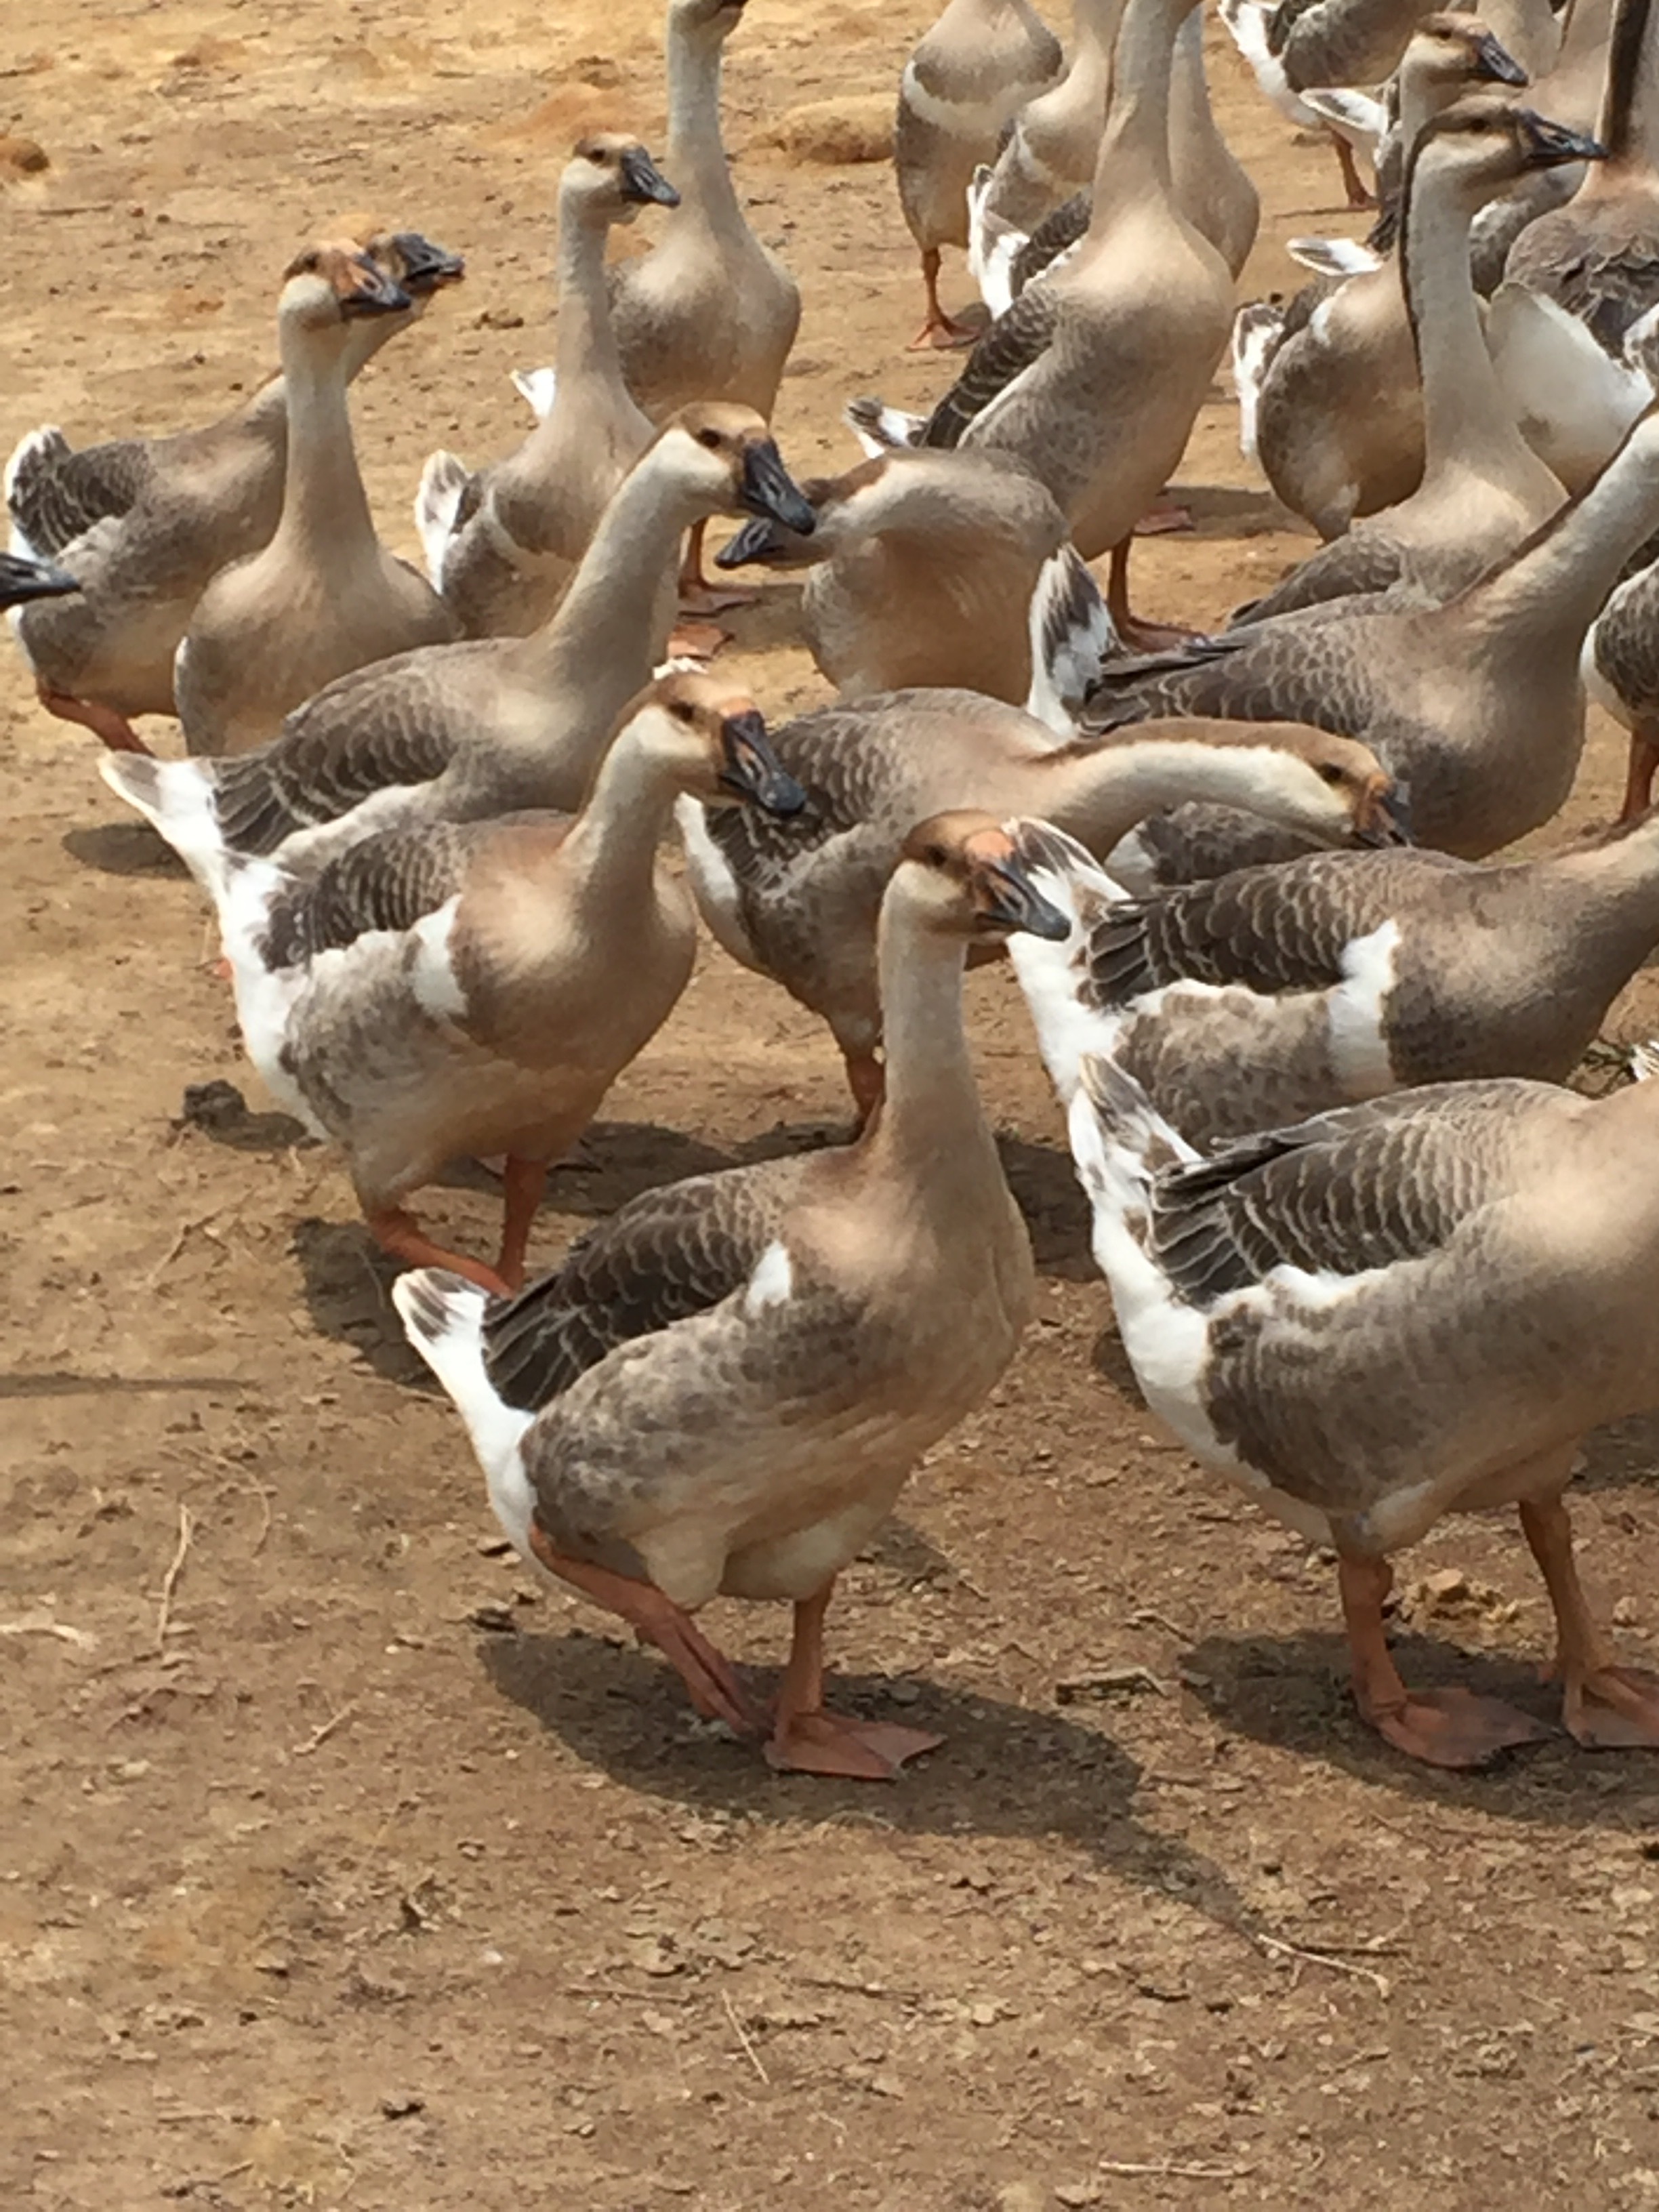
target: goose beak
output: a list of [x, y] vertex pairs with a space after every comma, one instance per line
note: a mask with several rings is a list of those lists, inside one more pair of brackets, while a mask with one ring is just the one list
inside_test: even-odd
[[398, 254], [403, 265], [402, 284], [406, 292], [421, 298], [465, 278], [465, 259], [416, 233], [401, 232], [393, 234], [390, 242]]
[[1541, 117], [1530, 109], [1518, 108], [1516, 112], [1516, 121], [1523, 138], [1529, 167], [1547, 168], [1580, 161], [1597, 161], [1607, 158], [1607, 149], [1598, 140]]
[[1048, 941], [1063, 941], [1071, 935], [1071, 921], [1062, 911], [1042, 896], [1022, 863], [1012, 856], [1001, 861], [981, 863], [975, 877], [984, 899], [978, 910], [979, 919], [1010, 933], [1023, 932]]
[[719, 782], [739, 799], [751, 802], [772, 815], [786, 817], [799, 814], [806, 805], [805, 788], [780, 764], [768, 738], [764, 721], [759, 712], [750, 708], [724, 717], [721, 723], [722, 763]]
[[346, 317], [410, 312], [415, 304], [410, 295], [364, 256], [355, 265], [356, 282], [352, 289], [340, 295], [340, 312]]
[[735, 535], [714, 556], [714, 565], [720, 570], [731, 570], [750, 564], [766, 565], [787, 551], [785, 534], [781, 525], [769, 517], [757, 517], [745, 522]]
[[811, 536], [816, 526], [816, 513], [785, 467], [775, 442], [770, 438], [757, 440], [744, 448], [737, 504], [744, 512], [773, 520], [799, 535]]
[[1352, 839], [1355, 844], [1373, 848], [1412, 845], [1407, 787], [1402, 784], [1376, 786], [1368, 791], [1361, 808], [1356, 816]]
[[1472, 57], [1476, 74], [1484, 80], [1518, 87], [1529, 83], [1528, 73], [1491, 33], [1483, 33], [1474, 40]]
[[0, 608], [9, 608], [38, 599], [66, 595], [82, 589], [76, 579], [53, 564], [23, 556], [0, 555]]
[[620, 157], [623, 198], [629, 202], [643, 204], [653, 204], [672, 207], [680, 204], [680, 194], [657, 167], [648, 154], [642, 148], [625, 151]]

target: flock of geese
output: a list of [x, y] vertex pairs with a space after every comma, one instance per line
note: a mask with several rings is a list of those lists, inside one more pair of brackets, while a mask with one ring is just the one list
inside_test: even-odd
[[[1401, 1682], [1384, 1631], [1391, 1557], [1453, 1509], [1515, 1504], [1556, 1614], [1565, 1726], [1583, 1745], [1659, 1745], [1659, 1681], [1619, 1661], [1582, 1594], [1563, 1496], [1584, 1432], [1659, 1402], [1659, 1083], [1585, 1097], [1564, 1084], [1659, 933], [1659, 31], [1650, 0], [1496, 0], [1478, 17], [1387, 0], [1218, 0], [1267, 95], [1336, 143], [1352, 198], [1369, 151], [1382, 203], [1370, 242], [1298, 241], [1315, 280], [1291, 302], [1235, 302], [1258, 204], [1209, 111], [1195, 0], [1078, 0], [1066, 54], [1025, 0], [951, 0], [903, 70], [894, 149], [901, 206], [920, 253], [930, 347], [969, 336], [940, 302], [944, 249], [962, 248], [992, 318], [927, 416], [854, 399], [862, 463], [798, 483], [767, 427], [800, 315], [795, 280], [749, 228], [720, 138], [720, 67], [744, 0], [668, 0], [664, 158], [626, 134], [585, 136], [559, 183], [556, 361], [518, 379], [535, 426], [501, 459], [431, 457], [416, 501], [427, 576], [382, 546], [352, 450], [350, 382], [464, 268], [416, 233], [316, 242], [285, 271], [276, 314], [280, 374], [209, 428], [76, 449], [55, 427], [26, 436], [5, 472], [14, 543], [0, 579], [42, 706], [100, 738], [105, 780], [177, 850], [215, 906], [247, 1053], [276, 1097], [343, 1154], [410, 1339], [457, 1404], [514, 1545], [662, 1649], [696, 1704], [789, 1769], [884, 1778], [937, 1739], [824, 1705], [822, 1624], [832, 1589], [923, 1454], [994, 1387], [1034, 1310], [1033, 1256], [977, 1091], [963, 1026], [965, 967], [1011, 956], [1068, 1125], [1124, 1343], [1150, 1404], [1197, 1454], [1335, 1558], [1359, 1712], [1404, 1754], [1462, 1767], [1546, 1732], [1507, 1704]], [[720, 946], [829, 1024], [858, 1110], [854, 1140], [647, 1191], [526, 1285], [543, 1179], [672, 1011], [691, 972], [700, 918]], [[1230, 342], [1245, 449], [1326, 544], [1219, 634], [1194, 637], [1130, 611], [1134, 532], [1159, 507]], [[800, 571], [804, 635], [837, 699], [775, 727], [718, 667], [719, 615], [744, 567]], [[1618, 825], [1532, 859], [1492, 857], [1557, 814], [1580, 761], [1588, 685], [1631, 730], [1630, 790]], [[502, 1238], [492, 1261], [439, 1249], [409, 1201], [459, 1158], [500, 1166]], [[769, 1701], [695, 1624], [716, 1593], [793, 1603], [793, 1641]], [[609, 234], [650, 207], [662, 228], [644, 255], [607, 266]], [[134, 719], [176, 714], [183, 756], [152, 755]], [[708, 566], [704, 529], [741, 525]]]

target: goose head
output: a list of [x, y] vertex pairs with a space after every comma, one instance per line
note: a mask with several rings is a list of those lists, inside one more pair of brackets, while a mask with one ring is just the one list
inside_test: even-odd
[[[1370, 747], [1354, 739], [1296, 723], [1252, 725], [1239, 723], [1236, 738], [1224, 725], [1211, 725], [1208, 738], [1241, 745], [1251, 754], [1249, 780], [1255, 787], [1251, 801], [1262, 812], [1323, 845], [1394, 846], [1411, 843], [1405, 788], [1395, 781]], [[1142, 733], [1151, 735], [1157, 725], [1139, 725]]]
[[1448, 9], [1428, 15], [1419, 23], [1400, 65], [1400, 76], [1427, 106], [1442, 108], [1467, 89], [1486, 82], [1519, 88], [1529, 82], [1527, 71], [1504, 46], [1478, 15]]
[[708, 805], [753, 805], [780, 818], [799, 814], [807, 803], [805, 790], [781, 766], [772, 750], [763, 716], [748, 693], [731, 682], [697, 671], [678, 670], [657, 679], [635, 702], [627, 718], [626, 731], [685, 794]]
[[721, 46], [742, 19], [747, 0], [669, 0], [668, 27], [671, 40], [678, 33], [698, 43]]
[[658, 168], [647, 148], [639, 139], [619, 133], [592, 132], [577, 141], [561, 181], [561, 205], [605, 224], [632, 222], [643, 205], [678, 206], [680, 194]]
[[0, 552], [0, 610], [9, 609], [33, 600], [73, 593], [82, 588], [76, 578], [52, 564], [27, 556]]
[[313, 333], [343, 330], [359, 319], [407, 313], [414, 305], [410, 295], [353, 241], [314, 244], [298, 255], [285, 271], [278, 318], [283, 325]]
[[407, 294], [419, 313], [437, 291], [459, 283], [465, 277], [465, 257], [441, 246], [418, 232], [402, 230], [393, 232], [376, 231], [363, 241], [363, 251], [386, 277]]
[[804, 479], [800, 489], [815, 513], [816, 528], [810, 538], [770, 518], [757, 517], [747, 522], [715, 556], [715, 566], [726, 571], [750, 564], [781, 571], [817, 565], [879, 520], [873, 495], [890, 476], [897, 457], [884, 453], [837, 477]]
[[907, 836], [887, 893], [935, 933], [966, 939], [969, 947], [994, 948], [1023, 931], [1054, 942], [1066, 939], [1071, 927], [1067, 916], [1040, 893], [1006, 827], [991, 814], [975, 810], [957, 810], [937, 814], [917, 824]]
[[1431, 179], [1451, 180], [1473, 210], [1482, 206], [1520, 178], [1532, 172], [1605, 158], [1605, 149], [1594, 138], [1551, 121], [1496, 93], [1468, 94], [1429, 122], [1419, 136], [1412, 161], [1412, 175], [1419, 185]]
[[653, 450], [660, 463], [669, 464], [691, 503], [708, 514], [724, 513], [768, 518], [803, 536], [811, 536], [817, 520], [810, 501], [787, 472], [765, 419], [752, 410], [731, 403], [704, 401], [685, 407], [667, 420]]

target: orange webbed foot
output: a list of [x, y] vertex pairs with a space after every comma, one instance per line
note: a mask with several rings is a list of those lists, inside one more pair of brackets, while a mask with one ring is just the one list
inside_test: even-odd
[[766, 1744], [765, 1757], [774, 1770], [858, 1779], [895, 1780], [907, 1760], [940, 1747], [943, 1737], [888, 1723], [860, 1721], [821, 1709], [797, 1714], [780, 1724]]
[[1480, 1768], [1506, 1749], [1547, 1739], [1553, 1731], [1513, 1705], [1456, 1687], [1412, 1692], [1402, 1705], [1365, 1712], [1364, 1717], [1394, 1747], [1425, 1764], [1453, 1771]]
[[1609, 1664], [1566, 1683], [1563, 1716], [1567, 1730], [1580, 1745], [1592, 1748], [1659, 1747], [1659, 1677], [1646, 1670]]

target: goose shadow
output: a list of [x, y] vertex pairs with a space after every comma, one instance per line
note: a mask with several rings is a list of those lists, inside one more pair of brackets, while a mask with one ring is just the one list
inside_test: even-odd
[[126, 878], [146, 876], [185, 878], [189, 872], [184, 862], [148, 821], [129, 820], [75, 827], [64, 834], [59, 848], [77, 864], [106, 875]]
[[1659, 1410], [1638, 1414], [1595, 1431], [1585, 1439], [1571, 1490], [1592, 1492], [1612, 1489], [1637, 1488], [1659, 1492]]
[[[755, 1747], [723, 1738], [690, 1717], [678, 1680], [655, 1656], [582, 1629], [558, 1634], [519, 1633], [479, 1639], [479, 1663], [496, 1690], [585, 1764], [641, 1794], [695, 1813], [721, 1812], [783, 1826], [809, 1815], [827, 1822], [866, 1816], [884, 1828], [915, 1835], [1060, 1837], [1085, 1849], [1097, 1863], [1150, 1890], [1180, 1898], [1220, 1923], [1247, 1932], [1248, 1909], [1215, 1863], [1143, 1823], [1134, 1809], [1141, 1769], [1108, 1735], [1081, 1722], [912, 1677], [904, 1686], [908, 1703], [896, 1703], [891, 1679], [837, 1671], [829, 1692], [838, 1710], [902, 1721], [940, 1735], [946, 1742], [890, 1787], [770, 1771]], [[756, 1687], [770, 1686], [775, 1670], [756, 1670]]]
[[1182, 1680], [1220, 1728], [1316, 1765], [1332, 1768], [1395, 1797], [1569, 1828], [1650, 1826], [1657, 1768], [1639, 1752], [1592, 1753], [1579, 1747], [1559, 1729], [1560, 1688], [1540, 1677], [1540, 1654], [1520, 1648], [1498, 1651], [1469, 1649], [1420, 1632], [1395, 1630], [1389, 1642], [1403, 1679], [1413, 1688], [1458, 1686], [1518, 1707], [1555, 1731], [1545, 1741], [1510, 1751], [1484, 1770], [1460, 1773], [1425, 1765], [1395, 1751], [1360, 1720], [1347, 1690], [1347, 1645], [1339, 1632], [1302, 1631], [1284, 1637], [1215, 1634], [1202, 1638], [1182, 1657]]
[[1000, 1133], [997, 1145], [1006, 1179], [1026, 1223], [1037, 1268], [1044, 1276], [1072, 1281], [1091, 1281], [1099, 1279], [1091, 1247], [1092, 1217], [1088, 1200], [1078, 1182], [1071, 1154], [1054, 1146]]
[[1170, 497], [1188, 514], [1193, 527], [1179, 535], [1202, 539], [1226, 538], [1283, 532], [1311, 538], [1315, 533], [1269, 490], [1258, 488], [1208, 483], [1185, 484], [1178, 482], [1171, 487]]

